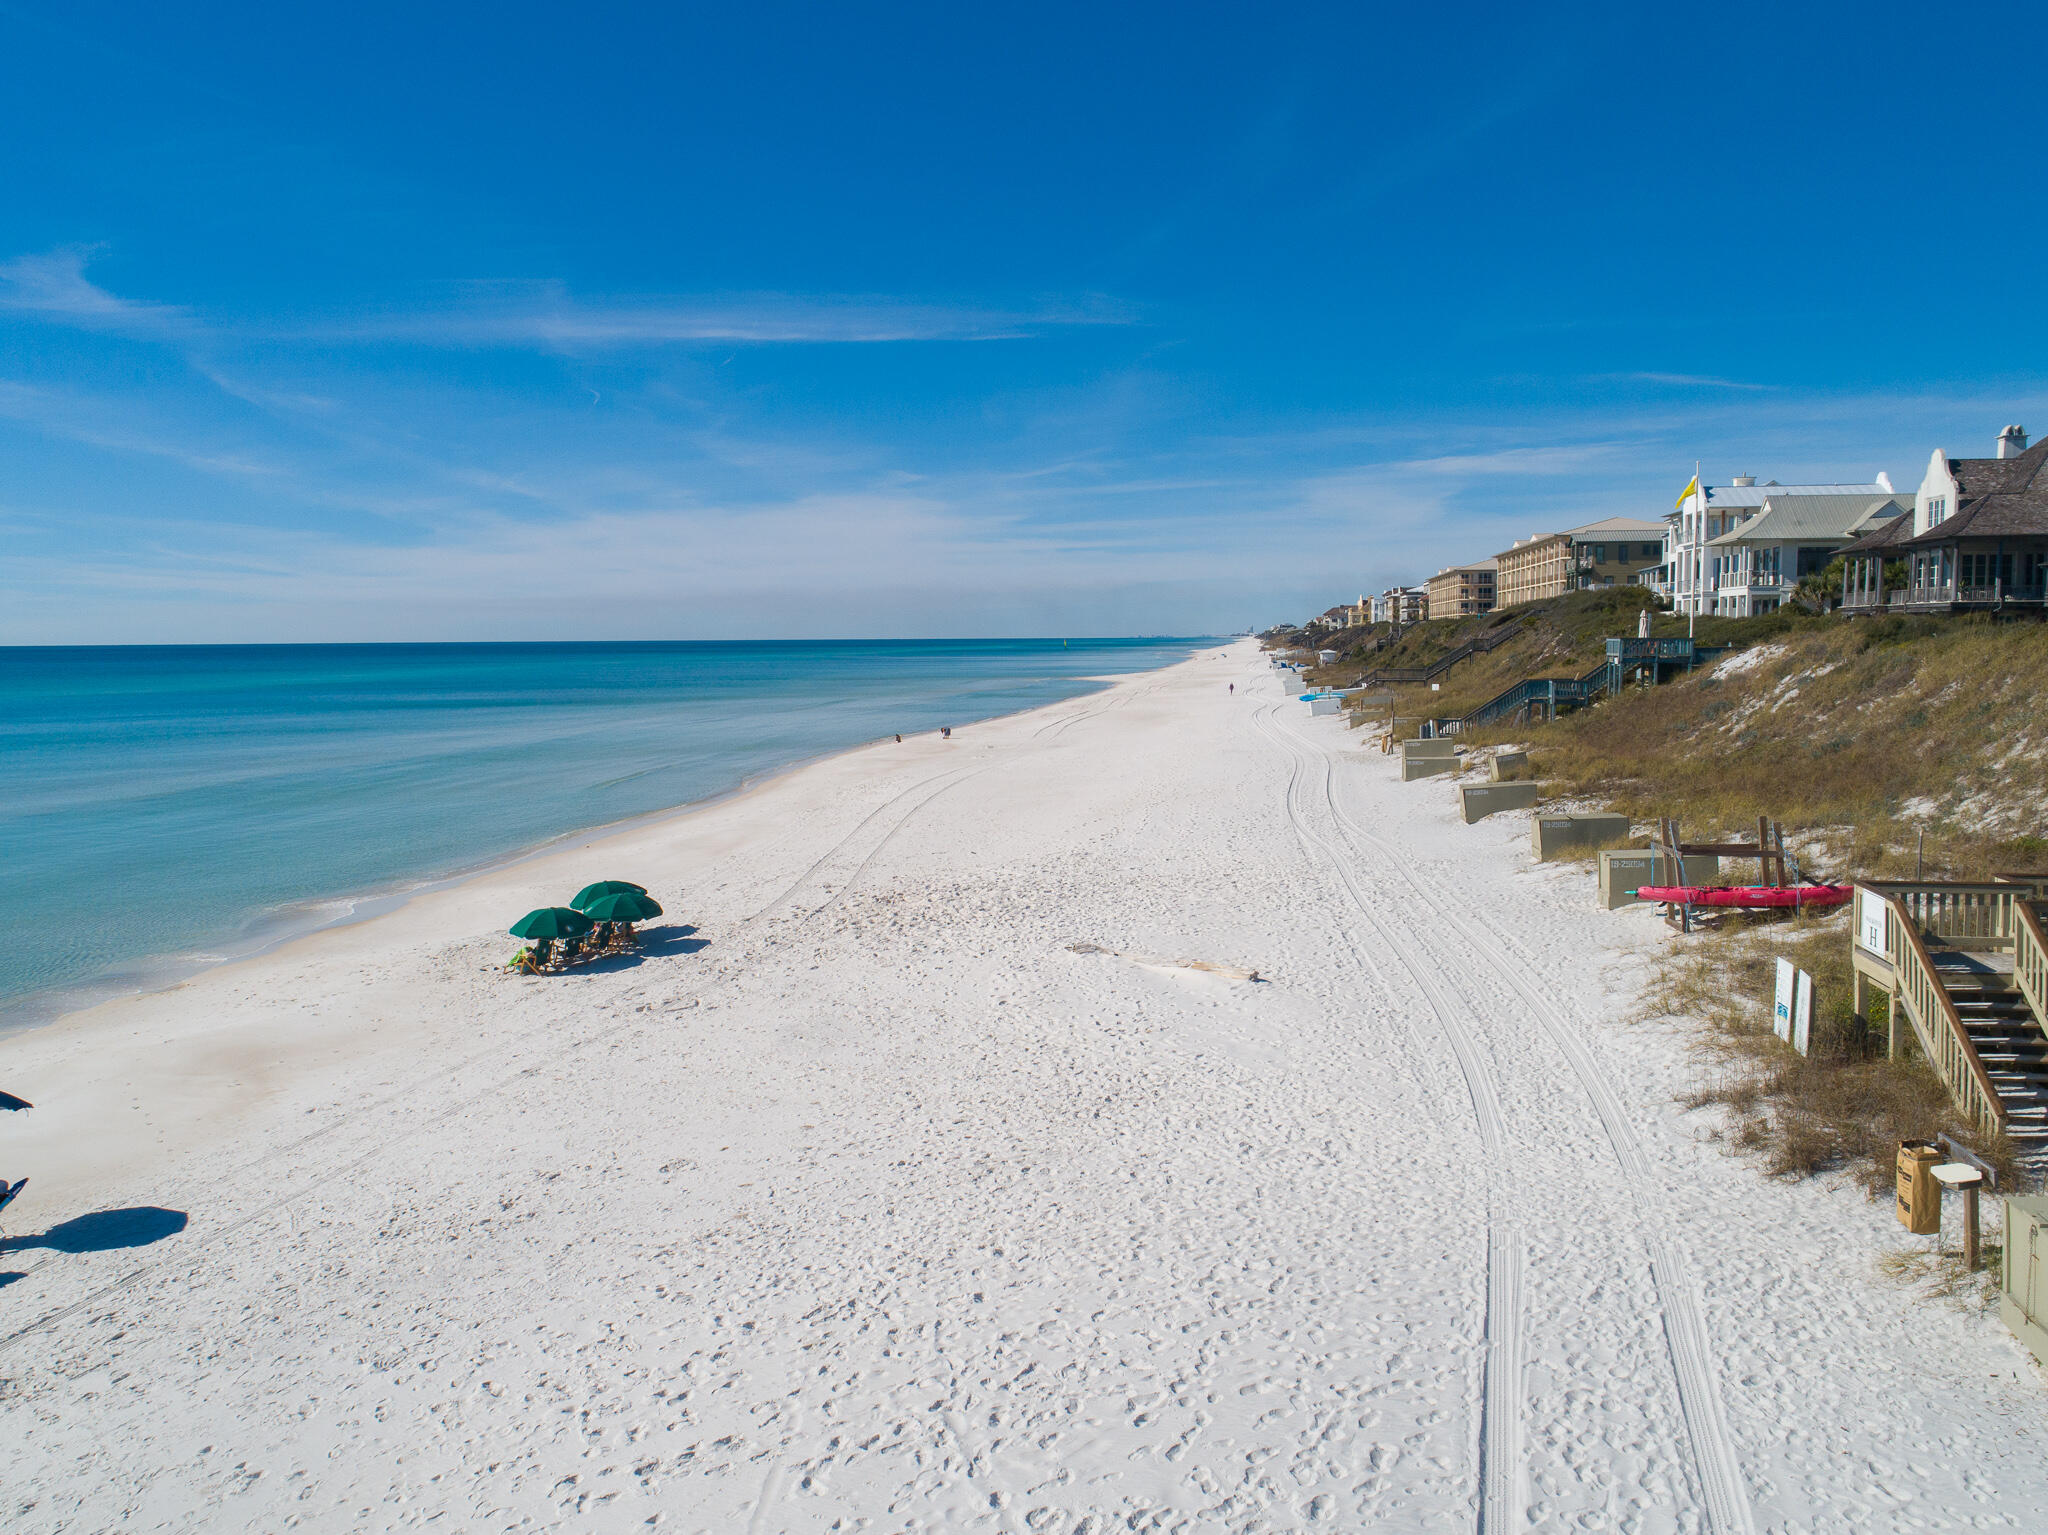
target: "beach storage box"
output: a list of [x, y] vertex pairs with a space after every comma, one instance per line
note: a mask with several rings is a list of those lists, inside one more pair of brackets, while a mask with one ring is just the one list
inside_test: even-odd
[[1596, 812], [1575, 814], [1543, 814], [1532, 817], [1532, 847], [1536, 861], [1546, 861], [1571, 848], [1595, 847], [1627, 838], [1631, 829], [1628, 817], [1617, 813]]
[[1460, 765], [1451, 741], [1447, 738], [1409, 740], [1401, 743], [1402, 763], [1402, 778], [1404, 782], [1453, 771]]
[[1489, 770], [1490, 781], [1497, 783], [1512, 781], [1528, 771], [1528, 758], [1526, 752], [1497, 752], [1491, 760]]
[[1540, 797], [1540, 785], [1534, 781], [1464, 785], [1460, 789], [1461, 812], [1465, 823], [1470, 824], [1498, 811], [1529, 809]]
[[1932, 1175], [1932, 1169], [1946, 1159], [1937, 1143], [1906, 1141], [1900, 1143], [1896, 1167], [1896, 1210], [1899, 1222], [1915, 1235], [1938, 1234], [1941, 1220], [1941, 1186]]
[[2048, 1196], [2011, 1197], [2004, 1198], [2004, 1240], [1999, 1275], [2002, 1320], [2044, 1367], [2048, 1367]]
[[1610, 910], [1641, 902], [1630, 892], [1642, 886], [1703, 885], [1715, 883], [1720, 873], [1720, 859], [1713, 855], [1687, 855], [1682, 858], [1682, 870], [1676, 869], [1670, 856], [1658, 848], [1606, 849], [1599, 852], [1598, 890], [1600, 907]]
[[1309, 702], [1311, 716], [1335, 715], [1341, 711], [1342, 699], [1334, 694], [1312, 698]]
[[1339, 657], [1337, 652], [1333, 650], [1322, 650], [1318, 652], [1318, 663], [1325, 666], [1336, 664]]

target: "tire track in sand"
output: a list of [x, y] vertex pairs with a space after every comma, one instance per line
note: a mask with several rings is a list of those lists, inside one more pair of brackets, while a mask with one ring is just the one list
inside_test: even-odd
[[1460, 936], [1530, 1011], [1576, 1077], [1599, 1119], [1626, 1184], [1658, 1300], [1666, 1347], [1709, 1528], [1721, 1535], [1751, 1535], [1754, 1525], [1739, 1458], [1715, 1384], [1698, 1288], [1664, 1221], [1641, 1192], [1654, 1173], [1620, 1098], [1577, 1029], [1561, 1010], [1523, 977], [1500, 939], [1471, 922], [1415, 875], [1397, 847], [1356, 824], [1337, 802], [1332, 772], [1333, 754], [1281, 724], [1277, 726], [1323, 760], [1325, 797], [1335, 824], [1359, 852], [1369, 849], [1394, 870], [1440, 922]]
[[1478, 1431], [1479, 1529], [1483, 1532], [1509, 1531], [1526, 1522], [1522, 1480], [1523, 1369], [1526, 1355], [1523, 1292], [1524, 1247], [1521, 1231], [1511, 1218], [1510, 1173], [1503, 1142], [1504, 1117], [1492, 1075], [1460, 1018], [1456, 1004], [1437, 981], [1430, 965], [1378, 918], [1357, 882], [1346, 855], [1308, 828], [1297, 800], [1313, 757], [1293, 743], [1276, 718], [1281, 705], [1260, 705], [1253, 716], [1254, 725], [1288, 760], [1291, 768], [1285, 796], [1288, 818], [1301, 844], [1335, 873], [1361, 918], [1398, 961], [1437, 1018], [1463, 1077], [1482, 1146], [1487, 1226], [1486, 1304], [1482, 1323], [1483, 1363]]

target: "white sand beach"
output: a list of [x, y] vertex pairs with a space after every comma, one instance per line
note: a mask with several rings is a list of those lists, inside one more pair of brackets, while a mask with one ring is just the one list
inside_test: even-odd
[[[1899, 1237], [1888, 1210], [1844, 1186], [1775, 1183], [1723, 1152], [1675, 1101], [1694, 1066], [1681, 1032], [1631, 1021], [1664, 930], [1650, 911], [1598, 912], [1583, 868], [1531, 865], [1524, 815], [1461, 825], [1443, 782], [1409, 784], [1333, 719], [1309, 719], [1248, 641], [1032, 714], [839, 755], [717, 804], [562, 848], [256, 958], [0, 1042], [0, 1084], [38, 1104], [0, 1124], [0, 1172], [33, 1180], [8, 1215], [0, 1304], [0, 1478], [8, 1530], [953, 1531], [1629, 1530], [1733, 1532], [2042, 1529], [2048, 1502], [2048, 1392], [1995, 1317], [1918, 1299], [1874, 1270]], [[507, 976], [508, 921], [603, 877], [639, 880], [669, 909], [643, 956], [554, 977]]]

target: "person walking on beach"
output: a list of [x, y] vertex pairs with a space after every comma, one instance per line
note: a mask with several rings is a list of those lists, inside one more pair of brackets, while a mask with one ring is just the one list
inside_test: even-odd
[[896, 744], [901, 744], [903, 739], [901, 733], [895, 733], [895, 740]]
[[1229, 692], [1234, 695], [1234, 682], [1229, 684]]

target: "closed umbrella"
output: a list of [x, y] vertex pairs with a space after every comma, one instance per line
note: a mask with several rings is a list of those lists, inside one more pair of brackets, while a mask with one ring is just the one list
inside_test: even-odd
[[663, 909], [654, 899], [643, 893], [620, 891], [598, 897], [584, 908], [584, 914], [592, 920], [607, 922], [640, 922], [663, 914]]
[[512, 936], [533, 940], [579, 937], [591, 931], [592, 920], [579, 911], [563, 907], [548, 907], [530, 912], [509, 929]]
[[570, 906], [579, 911], [587, 911], [590, 903], [608, 895], [623, 893], [646, 895], [645, 887], [631, 882], [616, 880], [604, 880], [585, 887], [571, 901]]

